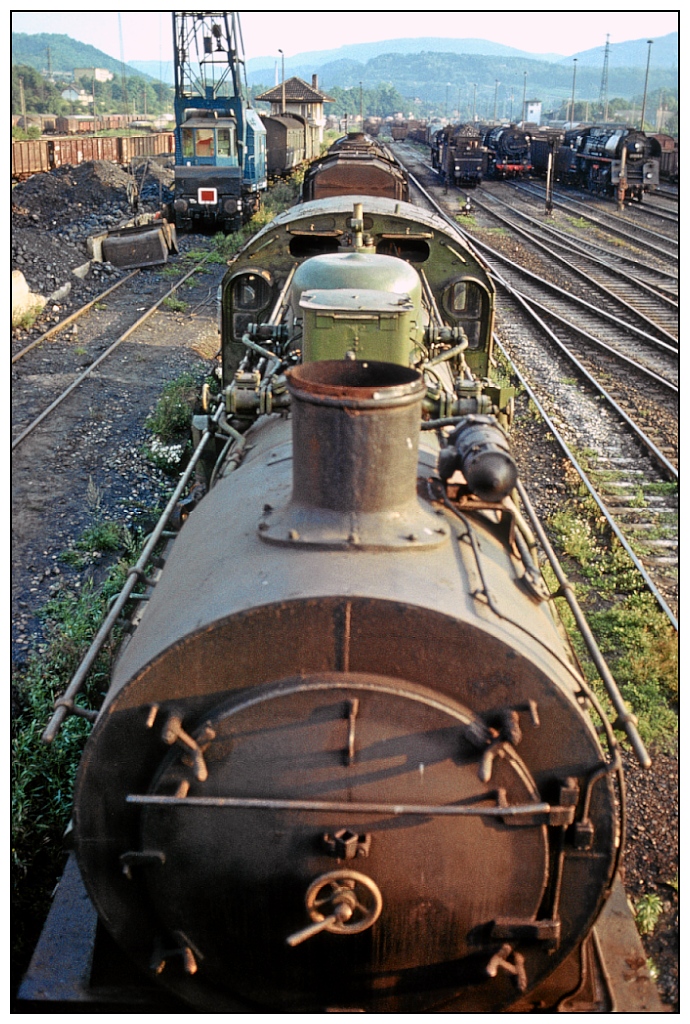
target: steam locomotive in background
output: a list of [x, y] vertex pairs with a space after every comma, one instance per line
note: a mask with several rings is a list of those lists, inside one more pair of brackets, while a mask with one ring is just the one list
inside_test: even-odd
[[532, 140], [532, 156], [535, 172], [544, 176], [547, 172], [549, 153], [552, 157], [555, 179], [562, 183], [582, 188], [595, 194], [612, 197], [622, 190], [626, 199], [642, 202], [644, 193], [653, 191], [659, 185], [661, 149], [658, 139], [630, 127], [605, 125], [590, 125], [566, 131], [555, 129], [539, 129], [534, 132]]
[[475, 125], [470, 123], [449, 125], [437, 131], [430, 137], [431, 158], [432, 166], [438, 173], [440, 182], [458, 187], [474, 187], [481, 183], [487, 169], [487, 152], [483, 145], [483, 135]]
[[531, 133], [514, 125], [480, 126], [483, 137], [483, 144], [487, 153], [487, 176], [496, 179], [519, 178], [526, 177], [532, 170]]
[[432, 166], [436, 169], [442, 182], [460, 187], [474, 187], [486, 178], [496, 179], [523, 178], [532, 171], [530, 142], [531, 138], [528, 133], [513, 125], [490, 126], [473, 123], [449, 125], [435, 132], [428, 141], [431, 149]]

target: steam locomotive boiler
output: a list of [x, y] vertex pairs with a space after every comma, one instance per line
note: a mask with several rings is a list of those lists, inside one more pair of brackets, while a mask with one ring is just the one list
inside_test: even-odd
[[511, 390], [489, 381], [494, 290], [486, 269], [458, 232], [438, 217], [389, 199], [341, 197], [301, 205], [279, 216], [244, 247], [227, 272], [222, 291], [223, 400], [197, 429], [216, 430], [217, 458], [206, 467], [209, 489], [182, 527], [136, 629], [120, 656], [79, 770], [74, 801], [74, 836], [79, 870], [102, 925], [138, 968], [187, 1008], [202, 1012], [484, 1012], [611, 1008], [599, 921], [614, 886], [623, 841], [621, 771], [615, 738], [586, 683], [565, 640], [535, 560], [533, 539], [515, 497], [517, 473], [504, 428], [511, 416]]

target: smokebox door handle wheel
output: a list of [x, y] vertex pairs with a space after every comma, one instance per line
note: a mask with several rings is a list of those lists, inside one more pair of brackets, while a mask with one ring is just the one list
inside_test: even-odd
[[[312, 881], [305, 896], [305, 903], [313, 924], [289, 936], [286, 941], [288, 945], [295, 946], [324, 930], [339, 934], [357, 934], [371, 927], [379, 917], [383, 906], [382, 896], [378, 887], [372, 880], [362, 873], [349, 870], [336, 870], [319, 876]], [[327, 917], [323, 913], [330, 910]]]

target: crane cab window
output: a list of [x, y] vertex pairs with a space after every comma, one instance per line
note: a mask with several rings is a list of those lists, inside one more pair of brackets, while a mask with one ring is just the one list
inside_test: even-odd
[[215, 131], [212, 129], [195, 129], [195, 155], [198, 157], [205, 157], [210, 158], [215, 156]]
[[229, 128], [219, 128], [217, 131], [217, 151], [219, 157], [235, 157], [235, 140], [234, 135]]
[[182, 152], [184, 157], [192, 157], [194, 153], [193, 131], [189, 128], [182, 128]]

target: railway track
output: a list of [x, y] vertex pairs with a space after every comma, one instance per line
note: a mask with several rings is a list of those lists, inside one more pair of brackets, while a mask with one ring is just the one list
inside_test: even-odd
[[[645, 227], [639, 221], [624, 217], [608, 207], [604, 209], [603, 204], [594, 206], [590, 200], [579, 200], [563, 193], [554, 193], [553, 205], [584, 218], [605, 231], [639, 248], [645, 253], [657, 256], [668, 262], [677, 261], [679, 244], [678, 239], [671, 234], [662, 232]], [[514, 190], [535, 196], [542, 200], [546, 199], [546, 191], [544, 186], [531, 182], [510, 182], [509, 184]]]
[[[171, 290], [169, 263], [164, 274], [154, 267], [140, 272], [75, 320], [57, 325], [62, 331], [25, 351], [12, 367], [12, 658], [20, 664], [32, 637], [43, 635], [38, 611], [50, 596], [79, 575], [63, 557], [86, 530], [100, 523], [116, 522], [138, 530], [169, 488], [169, 478], [154, 466], [144, 450], [151, 437], [144, 424], [169, 382], [210, 373], [217, 346], [216, 289], [226, 265], [209, 264], [210, 272], [187, 278], [182, 293], [188, 308], [178, 313], [161, 305]], [[179, 289], [186, 274], [181, 270], [172, 285]], [[201, 248], [208, 240], [194, 239], [194, 248]]]
[[671, 222], [678, 223], [678, 195], [673, 195], [658, 190], [645, 196], [644, 203], [645, 209], [649, 212], [651, 211], [666, 215]]
[[[15, 372], [13, 383], [13, 432], [12, 447], [13, 451], [92, 375], [119, 347], [147, 322], [149, 318], [195, 274], [201, 270], [207, 257], [169, 286], [165, 281], [141, 293], [142, 305], [133, 305], [128, 301], [126, 312], [119, 311], [117, 298], [107, 311], [108, 315], [103, 318], [105, 299], [111, 299], [114, 292], [125, 285], [132, 286], [136, 273], [128, 275], [27, 346], [11, 356], [13, 365], [24, 359], [21, 373]], [[73, 329], [77, 319], [82, 323], [78, 343], [74, 339], [60, 342], [60, 372], [53, 374], [48, 384], [44, 381], [39, 389], [32, 387], [37, 371], [43, 381], [41, 345], [69, 327]], [[152, 302], [149, 291], [160, 292]], [[110, 341], [114, 329], [118, 336]], [[89, 335], [88, 340], [83, 340], [83, 335]], [[26, 365], [33, 359], [33, 366]]]
[[[482, 198], [475, 197], [474, 202], [535, 249], [545, 255], [549, 264], [565, 268], [578, 278], [584, 298], [615, 316], [626, 319], [631, 325], [635, 322], [643, 333], [660, 339], [676, 349], [678, 344], [678, 300], [659, 287], [659, 274], [654, 283], [639, 277], [639, 264], [633, 273], [620, 262], [612, 266], [608, 257], [597, 253], [585, 243], [575, 241], [567, 233], [556, 231], [537, 219], [517, 210], [491, 192], [484, 192]], [[652, 268], [645, 267], [647, 276], [654, 273]]]
[[675, 257], [665, 260], [650, 258], [624, 248], [614, 242], [608, 244], [603, 232], [599, 232], [597, 238], [590, 235], [583, 239], [581, 230], [569, 224], [567, 220], [560, 221], [557, 228], [552, 217], [547, 215], [544, 205], [520, 194], [516, 203], [514, 193], [509, 204], [498, 192], [483, 187], [480, 196], [474, 196], [475, 204], [489, 197], [493, 203], [500, 203], [506, 215], [527, 223], [540, 239], [552, 239], [563, 244], [570, 251], [585, 254], [593, 261], [607, 268], [612, 275], [631, 278], [643, 288], [677, 303], [678, 291], [678, 265]]
[[[624, 320], [607, 313], [601, 318], [600, 311], [521, 266], [517, 260], [491, 249], [468, 232], [464, 232], [481, 252], [493, 273], [501, 296], [497, 319], [497, 339], [595, 501], [665, 614], [677, 630], [678, 503], [677, 498], [677, 347], [648, 337], [637, 327], [629, 328]], [[448, 217], [447, 211], [415, 179], [414, 184], [437, 211]]]

